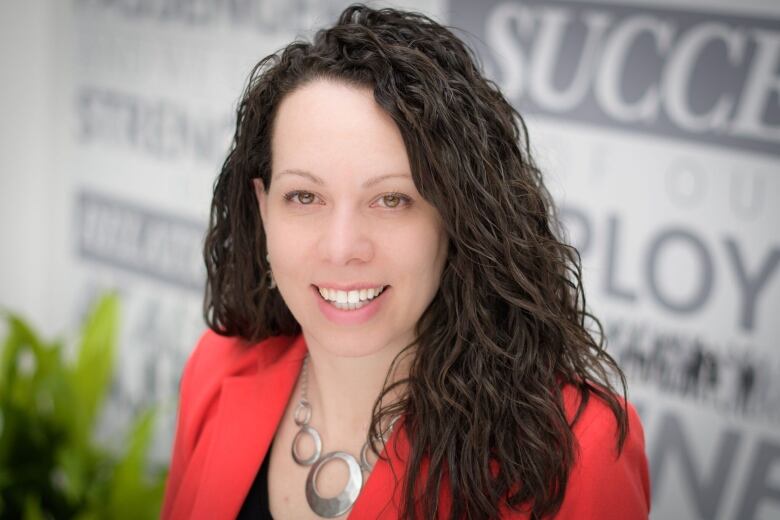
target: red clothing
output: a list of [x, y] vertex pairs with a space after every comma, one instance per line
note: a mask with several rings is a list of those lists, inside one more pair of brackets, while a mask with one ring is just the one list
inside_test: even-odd
[[[162, 515], [165, 520], [201, 519], [208, 520], [234, 519], [266, 454], [300, 372], [307, 349], [303, 337], [275, 337], [250, 347], [207, 330], [188, 361], [181, 381], [178, 423]], [[574, 428], [579, 444], [579, 455], [571, 474], [562, 508], [556, 518], [567, 519], [647, 519], [650, 506], [650, 485], [641, 424], [633, 407], [629, 404], [629, 434], [619, 458], [615, 456], [615, 420], [610, 410], [600, 399], [591, 398]], [[378, 460], [350, 513], [350, 519], [396, 519], [399, 509], [401, 485], [395, 486], [393, 470], [403, 479], [409, 445], [400, 420], [388, 440], [387, 461]], [[578, 403], [576, 391], [569, 387], [563, 391], [566, 412], [572, 417]], [[502, 518], [525, 519], [527, 515], [505, 510]], [[449, 491], [443, 485], [441, 495], [448, 511]]]

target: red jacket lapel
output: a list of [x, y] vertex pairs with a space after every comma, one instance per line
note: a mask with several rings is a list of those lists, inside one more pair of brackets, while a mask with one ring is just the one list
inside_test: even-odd
[[274, 360], [274, 352], [263, 353], [258, 360], [258, 370], [251, 374], [226, 378], [222, 383], [218, 406], [211, 430], [211, 439], [203, 462], [194, 505], [190, 515], [181, 515], [174, 513], [173, 518], [206, 519], [210, 520], [235, 518], [266, 454], [285, 409], [300, 370], [306, 351], [305, 342], [301, 336]]

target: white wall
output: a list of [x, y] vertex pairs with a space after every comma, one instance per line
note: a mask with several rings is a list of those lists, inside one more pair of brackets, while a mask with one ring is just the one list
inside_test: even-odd
[[51, 221], [48, 206], [53, 194], [46, 184], [55, 173], [51, 169], [53, 135], [50, 127], [52, 88], [51, 64], [52, 53], [50, 1], [45, 0], [15, 0], [0, 3], [0, 112], [0, 306], [6, 306], [26, 315], [46, 329], [48, 310], [46, 287], [51, 275], [47, 238], [51, 236]]

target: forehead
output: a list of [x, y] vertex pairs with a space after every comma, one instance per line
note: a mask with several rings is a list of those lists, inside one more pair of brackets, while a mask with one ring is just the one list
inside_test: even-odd
[[392, 119], [374, 100], [372, 90], [330, 80], [316, 80], [297, 89], [285, 97], [280, 104], [275, 118], [271, 143], [273, 175], [285, 169], [295, 169], [311, 171], [321, 177], [350, 175], [364, 178], [378, 173], [399, 172], [409, 172], [409, 164], [405, 146], [400, 131]]

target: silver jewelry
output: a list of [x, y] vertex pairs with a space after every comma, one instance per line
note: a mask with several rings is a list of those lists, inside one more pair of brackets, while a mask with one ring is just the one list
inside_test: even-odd
[[276, 288], [276, 284], [272, 271], [270, 264], [270, 255], [266, 254], [266, 258], [268, 265], [268, 271], [267, 275], [269, 280], [268, 285], [269, 289], [273, 289]]
[[[373, 466], [368, 460], [369, 444], [367, 440], [361, 450], [359, 462], [353, 455], [343, 451], [334, 451], [322, 455], [322, 440], [317, 430], [309, 425], [312, 411], [311, 406], [307, 398], [307, 366], [309, 358], [308, 354], [304, 360], [301, 376], [301, 398], [294, 413], [295, 424], [300, 427], [293, 440], [291, 452], [294, 461], [300, 466], [312, 466], [306, 480], [306, 499], [313, 512], [322, 517], [330, 518], [342, 515], [352, 507], [357, 499], [364, 483], [363, 472], [370, 473]], [[323, 498], [319, 493], [316, 486], [316, 479], [323, 466], [334, 459], [340, 459], [347, 464], [349, 475], [345, 487], [337, 496], [330, 498]], [[309, 457], [304, 459], [298, 455], [297, 446], [299, 439], [306, 435], [311, 437], [315, 447], [314, 453]], [[392, 419], [388, 428], [382, 435], [382, 439], [385, 443], [398, 417]]]

